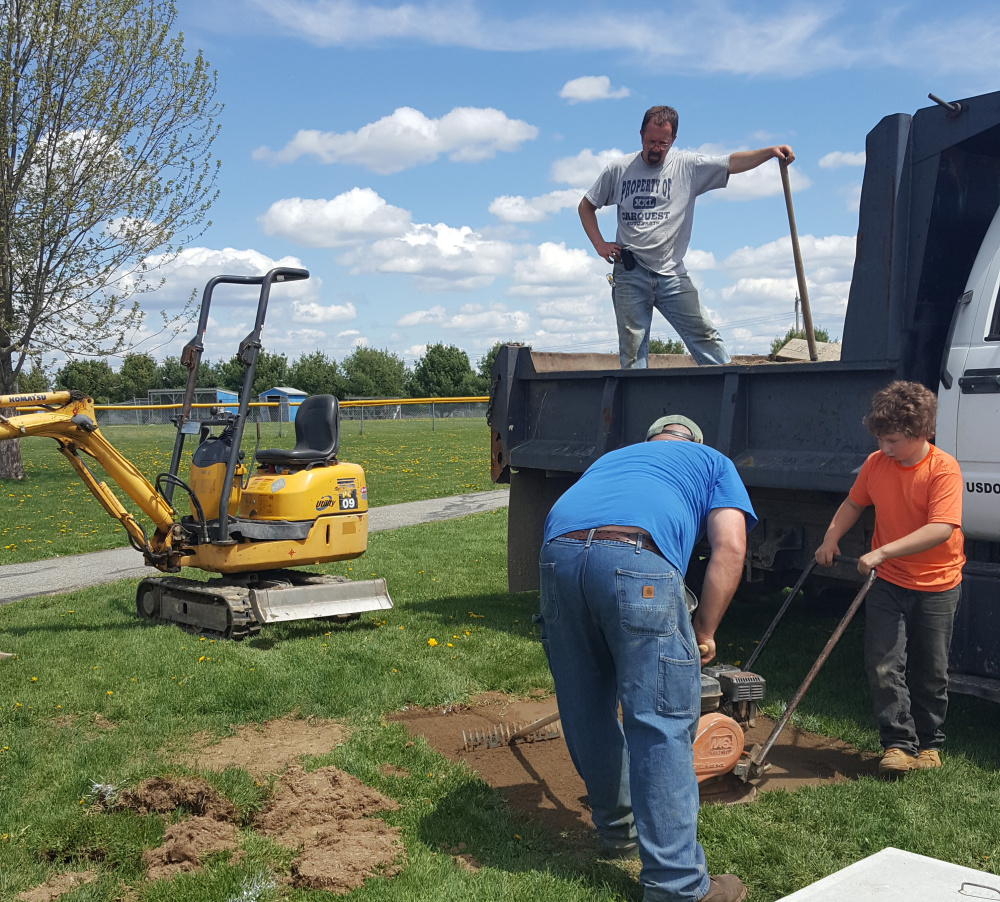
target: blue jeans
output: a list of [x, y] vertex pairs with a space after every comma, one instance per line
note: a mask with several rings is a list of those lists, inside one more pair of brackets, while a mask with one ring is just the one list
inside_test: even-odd
[[639, 264], [629, 273], [619, 261], [614, 267], [612, 296], [618, 328], [620, 365], [622, 369], [647, 368], [649, 335], [654, 307], [662, 314], [678, 333], [697, 364], [728, 364], [731, 359], [719, 333], [712, 324], [701, 305], [697, 290], [687, 275], [662, 275], [649, 271]]
[[865, 664], [874, 711], [883, 749], [899, 748], [911, 756], [924, 749], [940, 749], [946, 737], [942, 729], [948, 707], [948, 661], [954, 621], [962, 586], [945, 591], [933, 592], [907, 589], [877, 578], [866, 598]]
[[[614, 848], [638, 839], [645, 902], [670, 902], [700, 899], [710, 889], [704, 853], [696, 837], [699, 801], [692, 747], [700, 712], [700, 661], [691, 621], [686, 609], [682, 572], [655, 552], [622, 542], [557, 538], [544, 545], [540, 558], [540, 602], [543, 645], [552, 671], [567, 745], [575, 766], [586, 784], [594, 824], [605, 845]], [[622, 724], [616, 713], [621, 702]]]

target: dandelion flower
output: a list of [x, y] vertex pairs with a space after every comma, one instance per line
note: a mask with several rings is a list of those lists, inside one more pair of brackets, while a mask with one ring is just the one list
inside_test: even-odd
[[427, 642], [428, 646], [434, 647], [438, 644], [436, 639], [432, 638], [430, 638]]

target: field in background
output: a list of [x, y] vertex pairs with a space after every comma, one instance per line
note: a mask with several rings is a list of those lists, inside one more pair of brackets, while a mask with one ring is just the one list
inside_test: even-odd
[[[483, 419], [440, 417], [432, 424], [431, 420], [342, 420], [339, 458], [365, 468], [370, 507], [492, 489], [489, 477], [489, 431]], [[127, 546], [127, 534], [96, 502], [58, 451], [55, 441], [35, 438], [20, 442], [27, 476], [23, 482], [0, 481], [0, 563], [16, 563]], [[172, 426], [108, 426], [101, 433], [152, 482], [157, 474], [168, 468], [176, 432]], [[289, 448], [295, 445], [293, 424], [260, 424], [261, 448]], [[241, 446], [250, 460], [257, 440], [257, 423], [247, 426]], [[189, 437], [179, 475], [185, 479], [197, 437]], [[144, 525], [145, 519], [127, 503]], [[179, 505], [184, 501], [179, 492], [175, 497]], [[129, 500], [118, 491], [122, 502]], [[93, 465], [103, 479], [103, 472]]]
[[[355, 731], [345, 743], [307, 762], [308, 769], [333, 764], [397, 800], [402, 808], [383, 817], [402, 830], [408, 865], [391, 880], [376, 878], [350, 897], [358, 901], [433, 902], [457, 899], [545, 899], [549, 902], [636, 902], [635, 863], [602, 861], [579, 837], [546, 832], [508, 807], [500, 794], [385, 718], [405, 705], [437, 706], [461, 702], [488, 689], [524, 697], [533, 689], [551, 691], [551, 681], [531, 616], [537, 609], [537, 593], [505, 595], [505, 510], [473, 517], [374, 534], [365, 558], [320, 569], [353, 577], [386, 576], [396, 608], [345, 625], [299, 622], [266, 628], [258, 638], [241, 643], [201, 642], [171, 626], [153, 626], [134, 616], [134, 581], [0, 606], [0, 647], [20, 655], [0, 667], [0, 898], [9, 899], [58, 871], [96, 869], [100, 880], [70, 898], [98, 902], [130, 897], [138, 902], [229, 902], [245, 878], [287, 866], [288, 854], [244, 831], [245, 857], [213, 856], [205, 870], [165, 883], [143, 883], [142, 849], [158, 845], [165, 828], [158, 816], [93, 810], [91, 781], [129, 788], [145, 777], [187, 772], [175, 759], [201, 730], [222, 737], [238, 725], [287, 716], [337, 718]], [[752, 889], [748, 902], [771, 902], [888, 845], [995, 873], [1000, 863], [1000, 775], [1000, 707], [958, 696], [949, 715], [946, 767], [887, 784], [868, 778], [788, 793], [766, 793], [751, 806], [702, 808], [698, 832], [713, 872], [738, 872]], [[861, 664], [861, 623], [849, 629], [803, 702], [799, 724], [876, 749]], [[771, 715], [780, 711], [842, 613], [844, 600], [823, 595], [796, 602], [758, 664], [768, 681]], [[718, 635], [721, 661], [743, 661], [781, 602], [777, 599], [733, 605]], [[264, 804], [273, 786], [234, 768], [203, 774], [248, 819]], [[332, 897], [284, 887], [261, 901], [321, 902]], [[475, 873], [458, 866], [453, 851], [460, 841], [481, 866]]]

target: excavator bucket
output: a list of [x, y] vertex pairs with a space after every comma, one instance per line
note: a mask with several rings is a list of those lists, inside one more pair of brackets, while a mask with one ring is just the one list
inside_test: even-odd
[[263, 626], [274, 622], [320, 618], [345, 618], [364, 612], [392, 609], [392, 605], [384, 578], [361, 581], [351, 581], [343, 578], [311, 574], [297, 574], [294, 583], [286, 580], [267, 580], [250, 589], [249, 602], [257, 622]]

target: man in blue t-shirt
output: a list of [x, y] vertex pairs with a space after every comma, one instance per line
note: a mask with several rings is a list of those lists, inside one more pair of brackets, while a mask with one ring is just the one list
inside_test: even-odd
[[[747, 533], [757, 522], [745, 489], [730, 459], [703, 444], [701, 429], [686, 417], [674, 415], [658, 419], [649, 429], [646, 442], [610, 452], [599, 459], [559, 498], [547, 517], [540, 561], [540, 599], [542, 639], [552, 672], [568, 749], [587, 788], [593, 820], [607, 854], [628, 855], [639, 848], [644, 901], [740, 902], [747, 892], [734, 875], [709, 876], [696, 834], [699, 797], [691, 750], [700, 713], [700, 666], [715, 658], [715, 632], [742, 576]], [[694, 546], [706, 534], [711, 550], [700, 603], [691, 619], [683, 577]]]

